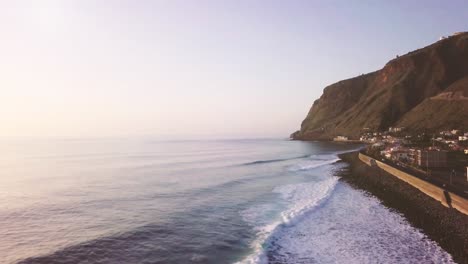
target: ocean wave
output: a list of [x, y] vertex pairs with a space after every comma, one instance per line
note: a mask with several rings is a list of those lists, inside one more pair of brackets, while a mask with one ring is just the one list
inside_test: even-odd
[[259, 160], [251, 162], [249, 162], [241, 164], [242, 165], [247, 166], [261, 164], [270, 163], [286, 161], [291, 160], [301, 159], [306, 158], [311, 156], [307, 155], [302, 155], [304, 156], [300, 156], [289, 158], [276, 159], [264, 160]]
[[282, 213], [282, 222], [288, 225], [294, 224], [297, 221], [308, 212], [319, 207], [331, 194], [335, 188], [339, 178], [335, 176], [331, 176], [320, 182], [314, 182], [297, 184], [293, 184], [277, 187], [272, 191], [278, 193], [285, 199], [293, 205], [287, 210]]
[[301, 171], [308, 170], [322, 166], [331, 164], [336, 162], [340, 160], [340, 159], [335, 156], [335, 157], [331, 159], [327, 159], [319, 160], [321, 159], [316, 160], [312, 160], [308, 161], [298, 164], [290, 166], [289, 169], [291, 171]]
[[283, 200], [287, 202], [286, 209], [279, 214], [281, 216], [275, 221], [269, 222], [274, 211], [274, 205], [260, 205], [246, 210], [240, 213], [244, 220], [252, 225], [257, 232], [257, 238], [252, 244], [253, 252], [237, 264], [267, 263], [268, 261], [266, 254], [266, 250], [283, 228], [294, 225], [301, 220], [304, 216], [320, 207], [331, 195], [338, 181], [338, 177], [332, 176], [328, 176], [324, 181], [295, 184], [291, 184], [274, 188], [272, 192], [280, 194]]
[[284, 229], [268, 247], [268, 260], [277, 263], [346, 263], [351, 264], [374, 263], [454, 263], [452, 257], [418, 229], [414, 228], [405, 220], [403, 216], [385, 207], [377, 198], [367, 195], [361, 191], [357, 191], [350, 186], [343, 184], [334, 189], [333, 193], [322, 207], [311, 215], [296, 224], [291, 228]]

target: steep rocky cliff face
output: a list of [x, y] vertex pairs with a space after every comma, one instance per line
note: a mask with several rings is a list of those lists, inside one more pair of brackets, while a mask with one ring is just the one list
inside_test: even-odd
[[373, 130], [385, 130], [392, 126], [403, 126], [415, 131], [422, 130], [434, 130], [444, 128], [468, 129], [468, 33], [461, 33], [439, 41], [427, 47], [414, 51], [390, 61], [380, 70], [336, 83], [325, 88], [322, 96], [316, 100], [302, 124], [301, 129], [290, 136], [294, 139], [309, 140], [330, 139], [337, 135], [344, 135], [356, 139], [364, 128], [369, 128]]

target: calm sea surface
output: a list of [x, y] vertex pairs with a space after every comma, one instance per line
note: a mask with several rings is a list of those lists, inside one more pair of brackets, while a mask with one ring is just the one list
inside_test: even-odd
[[39, 140], [0, 140], [0, 263], [262, 263], [452, 263], [451, 256], [419, 231], [411, 226], [398, 214], [382, 206], [378, 200], [339, 181], [333, 172], [346, 164], [336, 163], [338, 153], [356, 149], [356, 145], [278, 140], [164, 141], [145, 139]]

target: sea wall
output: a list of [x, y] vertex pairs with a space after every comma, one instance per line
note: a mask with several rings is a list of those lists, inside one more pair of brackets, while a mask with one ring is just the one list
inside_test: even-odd
[[338, 155], [347, 165], [336, 171], [336, 175], [340, 176], [342, 181], [358, 189], [362, 190], [379, 199], [384, 206], [395, 210], [404, 215], [408, 222], [413, 226], [422, 230], [431, 240], [435, 241], [444, 249], [452, 255], [456, 263], [468, 263], [468, 215], [462, 213], [458, 210], [444, 206], [440, 201], [430, 196], [415, 186], [421, 187], [417, 184], [414, 186], [390, 173], [378, 166], [376, 161], [372, 161], [374, 165], [370, 167], [372, 158], [364, 156], [359, 157], [359, 151], [346, 153]]
[[380, 168], [403, 181], [411, 185], [427, 195], [432, 198], [440, 202], [446, 207], [453, 208], [466, 215], [468, 215], [468, 201], [464, 198], [452, 193], [432, 184], [418, 178], [395, 168], [361, 153], [359, 153], [359, 159], [363, 162], [369, 166], [376, 166]]

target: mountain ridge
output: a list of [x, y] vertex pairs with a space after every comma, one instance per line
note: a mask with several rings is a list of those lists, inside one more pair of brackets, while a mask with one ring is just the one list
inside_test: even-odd
[[468, 101], [464, 99], [468, 94], [468, 32], [462, 32], [443, 39], [423, 48], [408, 53], [391, 60], [381, 69], [376, 71], [337, 82], [324, 88], [322, 96], [314, 102], [302, 124], [300, 130], [293, 133], [290, 138], [301, 140], [329, 140], [338, 135], [348, 136], [353, 139], [357, 139], [364, 128], [368, 128], [372, 130], [385, 130], [392, 126], [401, 126], [414, 131], [421, 131], [443, 129], [468, 129]]

